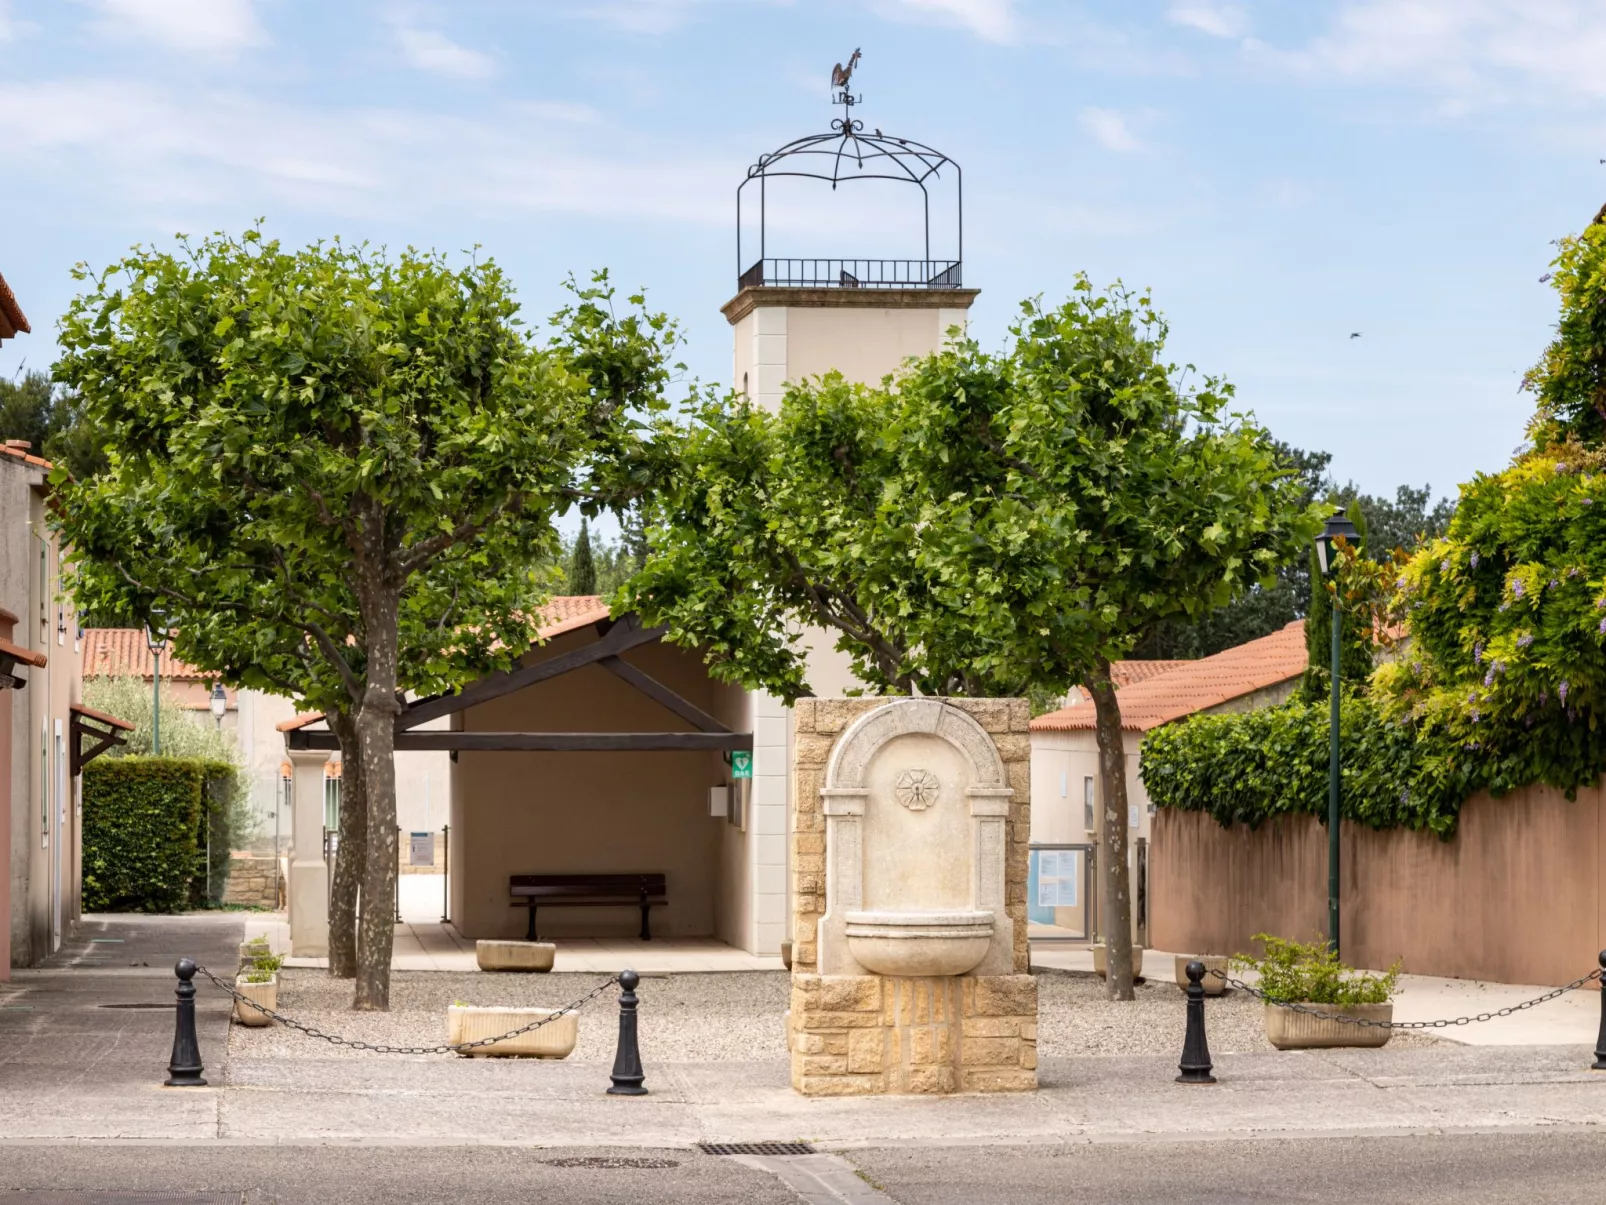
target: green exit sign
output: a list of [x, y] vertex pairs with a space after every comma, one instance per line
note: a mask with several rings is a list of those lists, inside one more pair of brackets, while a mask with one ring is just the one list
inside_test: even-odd
[[736, 779], [750, 779], [752, 775], [752, 752], [745, 750], [734, 750], [731, 755], [732, 776]]

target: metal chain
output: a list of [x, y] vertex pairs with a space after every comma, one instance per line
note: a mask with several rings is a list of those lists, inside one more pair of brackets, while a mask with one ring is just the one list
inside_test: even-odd
[[405, 1047], [350, 1039], [324, 1032], [279, 1013], [248, 998], [203, 966], [197, 966], [197, 972], [238, 1001], [288, 1027], [338, 1046], [383, 1054], [440, 1054], [467, 1051], [495, 1044], [533, 1031], [565, 1015], [577, 1012], [606, 990], [619, 982], [619, 976], [613, 976], [576, 1001], [535, 1022], [496, 1036], [453, 1045], [447, 1044], [425, 1047]]
[[1602, 970], [1596, 970], [1566, 986], [1554, 989], [1534, 999], [1494, 1011], [1448, 1020], [1394, 1022], [1327, 1013], [1303, 1004], [1271, 1000], [1261, 991], [1218, 970], [1210, 969], [1206, 973], [1221, 979], [1229, 986], [1241, 990], [1274, 1006], [1325, 1020], [1362, 1027], [1407, 1030], [1440, 1029], [1505, 1017], [1550, 1001], [1603, 976]]

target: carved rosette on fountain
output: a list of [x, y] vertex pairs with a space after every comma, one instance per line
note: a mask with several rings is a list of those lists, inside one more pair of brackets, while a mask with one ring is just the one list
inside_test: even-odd
[[1036, 989], [1028, 970], [1025, 930], [1026, 849], [1029, 836], [1029, 709], [1023, 700], [800, 700], [796, 713], [793, 864], [795, 908], [791, 1040], [794, 1087], [806, 1094], [1027, 1090], [1036, 1087]]

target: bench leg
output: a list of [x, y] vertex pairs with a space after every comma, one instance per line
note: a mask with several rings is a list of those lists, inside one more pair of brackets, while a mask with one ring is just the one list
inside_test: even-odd
[[526, 941], [533, 942], [538, 941], [536, 917], [537, 910], [536, 906], [531, 905], [528, 910], [528, 915]]
[[641, 921], [640, 938], [643, 940], [651, 940], [650, 926], [649, 918], [650, 912], [650, 905], [646, 903], [640, 904], [641, 916]]

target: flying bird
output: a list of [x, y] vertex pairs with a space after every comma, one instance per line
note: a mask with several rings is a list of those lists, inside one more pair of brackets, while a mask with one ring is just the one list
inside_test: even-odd
[[1357, 332], [1353, 332], [1348, 336], [1351, 340], [1361, 338], [1361, 332]]
[[1548, 283], [1553, 277], [1553, 273], [1547, 272], [1537, 279], [1539, 283]]
[[832, 87], [842, 89], [847, 88], [854, 69], [861, 56], [861, 51], [857, 47], [850, 57], [845, 68], [840, 62], [834, 66], [832, 74]]

